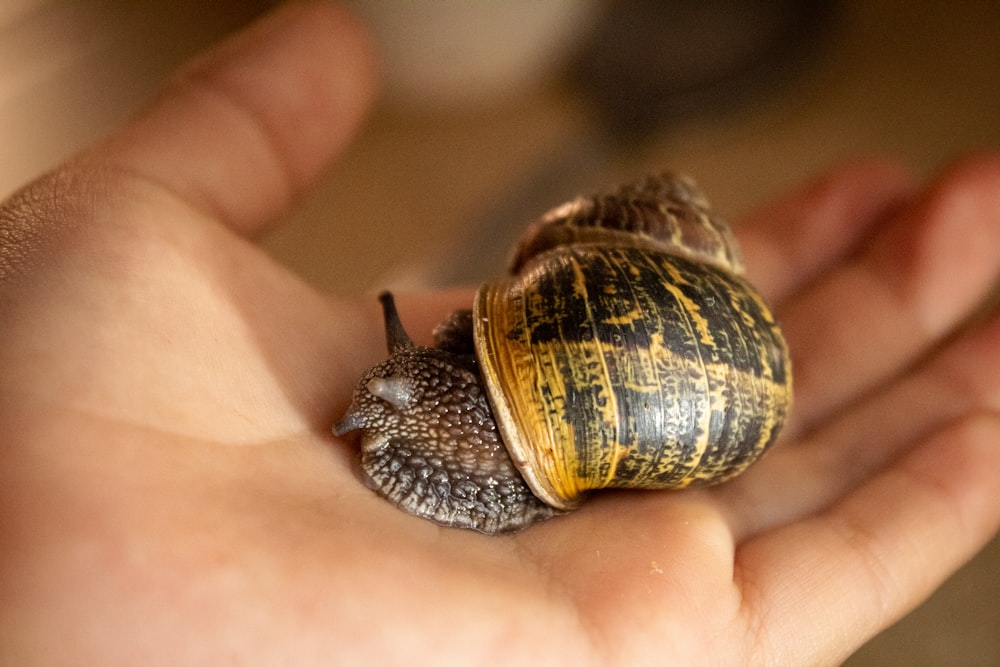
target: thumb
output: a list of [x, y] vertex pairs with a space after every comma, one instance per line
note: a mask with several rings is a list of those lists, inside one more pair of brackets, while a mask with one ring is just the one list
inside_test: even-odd
[[342, 151], [360, 124], [375, 92], [375, 75], [371, 49], [361, 27], [343, 10], [328, 1], [288, 3], [183, 68], [142, 114], [82, 157], [162, 186], [188, 204], [246, 235], [260, 232], [317, 178], [326, 163]]

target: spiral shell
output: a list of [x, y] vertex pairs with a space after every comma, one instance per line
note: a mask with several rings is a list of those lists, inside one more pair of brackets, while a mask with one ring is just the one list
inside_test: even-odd
[[770, 446], [783, 423], [791, 403], [791, 373], [787, 346], [768, 304], [743, 277], [741, 255], [727, 225], [711, 213], [704, 198], [690, 181], [669, 174], [653, 177], [608, 196], [579, 199], [554, 210], [529, 230], [514, 256], [515, 277], [482, 286], [473, 307], [474, 340], [483, 378], [502, 439], [533, 493], [560, 510], [574, 507], [588, 490], [612, 487], [675, 488], [721, 482], [740, 473]]

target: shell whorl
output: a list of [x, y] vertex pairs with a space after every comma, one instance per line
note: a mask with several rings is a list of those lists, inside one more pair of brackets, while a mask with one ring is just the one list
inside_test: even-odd
[[624, 186], [615, 193], [578, 198], [549, 211], [528, 228], [515, 250], [510, 268], [513, 274], [521, 273], [535, 258], [556, 247], [576, 243], [599, 243], [626, 246], [652, 248], [688, 259], [709, 264], [733, 274], [742, 275], [744, 271], [742, 255], [727, 223], [713, 212], [705, 196], [691, 179], [669, 172], [664, 172]]

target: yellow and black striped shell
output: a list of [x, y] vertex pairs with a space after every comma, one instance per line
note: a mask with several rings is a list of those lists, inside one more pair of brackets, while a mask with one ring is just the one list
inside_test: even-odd
[[611, 195], [579, 199], [552, 211], [528, 231], [514, 257], [515, 276], [480, 288], [473, 307], [474, 342], [486, 392], [506, 448], [534, 494], [554, 508], [571, 509], [588, 490], [611, 487], [674, 488], [715, 483], [735, 476], [760, 457], [777, 436], [791, 404], [791, 372], [787, 346], [768, 305], [743, 276], [742, 258], [727, 225], [713, 215], [692, 181], [669, 174], [651, 177]]

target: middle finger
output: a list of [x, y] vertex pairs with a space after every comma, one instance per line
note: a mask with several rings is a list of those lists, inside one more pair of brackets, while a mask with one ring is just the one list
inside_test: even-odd
[[1000, 227], [995, 221], [1000, 209], [1000, 157], [970, 161], [951, 170], [921, 198], [886, 225], [859, 254], [826, 278], [817, 281], [782, 304], [778, 312], [792, 352], [795, 380], [795, 409], [785, 437], [790, 438], [808, 429], [860, 395], [903, 371], [953, 330], [989, 294], [1000, 270]]
[[716, 498], [720, 501], [738, 538], [817, 512], [855, 487], [889, 462], [934, 433], [963, 418], [980, 413], [1000, 414], [1000, 312], [995, 312], [991, 320], [964, 334], [909, 374], [896, 381], [879, 394], [817, 429], [806, 440], [774, 451], [744, 476], [715, 490]]

